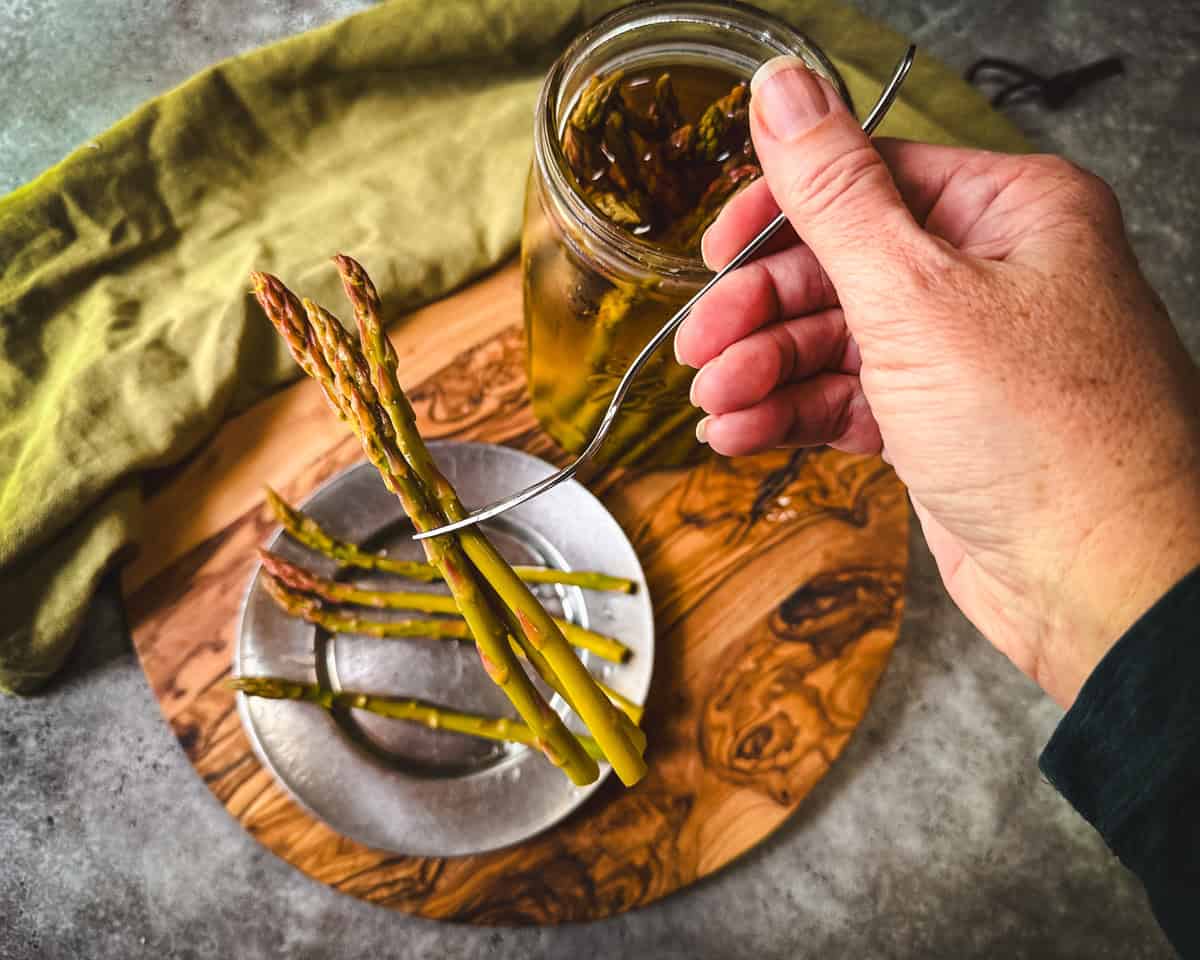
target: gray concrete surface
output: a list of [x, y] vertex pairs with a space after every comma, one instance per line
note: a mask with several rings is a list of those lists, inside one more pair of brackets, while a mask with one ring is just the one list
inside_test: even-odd
[[[412, 919], [335, 894], [267, 854], [226, 815], [196, 776], [161, 720], [130, 647], [112, 582], [98, 598], [79, 650], [60, 683], [37, 701], [0, 700], [0, 959], [150, 957], [592, 958], [1005, 957], [1163, 958], [1171, 956], [1137, 885], [1037, 773], [1036, 758], [1060, 713], [980, 639], [946, 599], [917, 533], [910, 600], [902, 638], [870, 713], [842, 760], [788, 825], [761, 848], [711, 880], [652, 907], [594, 925], [548, 930], [482, 930]], [[1192, 0], [1137, 5], [1088, 0], [862, 0], [862, 5], [959, 69], [984, 53], [1062, 67], [1115, 52], [1126, 56], [1129, 73], [1055, 115], [1028, 108], [1013, 114], [1038, 142], [1099, 171], [1117, 186], [1139, 254], [1194, 352], [1200, 351], [1200, 312], [1196, 277], [1200, 119], [1191, 101], [1200, 83], [1200, 13]], [[361, 0], [275, 0], [269, 3], [111, 0], [0, 0], [0, 191], [23, 182], [147, 98], [221, 57], [363, 7]]]

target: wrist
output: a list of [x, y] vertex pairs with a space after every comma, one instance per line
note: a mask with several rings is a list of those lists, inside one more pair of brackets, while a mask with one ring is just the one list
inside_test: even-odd
[[1056, 589], [1055, 615], [1050, 619], [1037, 664], [1036, 682], [1066, 709], [1071, 705], [1088, 677], [1115, 643], [1171, 588], [1200, 564], [1200, 481], [1192, 470], [1108, 516], [1083, 538], [1071, 564]]

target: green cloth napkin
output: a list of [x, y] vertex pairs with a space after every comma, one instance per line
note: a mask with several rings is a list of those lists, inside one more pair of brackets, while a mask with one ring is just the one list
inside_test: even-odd
[[[248, 293], [248, 271], [266, 268], [330, 305], [342, 301], [329, 256], [343, 249], [366, 263], [395, 313], [440, 296], [513, 254], [518, 240], [535, 96], [546, 67], [583, 25], [616, 3], [400, 0], [217, 65], [141, 108], [0, 204], [0, 688], [29, 693], [47, 680], [66, 657], [97, 580], [123, 549], [152, 539], [155, 531], [138, 529], [142, 490], [149, 472], [179, 463], [223, 421], [298, 373]], [[1025, 141], [970, 88], [937, 64], [921, 58], [881, 132], [923, 140], [1022, 151]], [[902, 38], [847, 8], [821, 0], [765, 4], [813, 38], [840, 67], [860, 112], [868, 108], [904, 46]]]

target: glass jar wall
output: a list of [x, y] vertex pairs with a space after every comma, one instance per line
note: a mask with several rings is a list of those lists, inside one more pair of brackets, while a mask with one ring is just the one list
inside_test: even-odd
[[[669, 71], [683, 115], [692, 116], [736, 82], [749, 79], [758, 65], [778, 54], [798, 55], [848, 97], [835, 69], [818, 49], [793, 29], [755, 8], [733, 3], [652, 2], [619, 9], [579, 37], [549, 71], [539, 97], [535, 122], [534, 156], [527, 188], [521, 251], [530, 390], [533, 409], [540, 423], [567, 452], [579, 452], [590, 440], [626, 367], [656, 331], [710, 276], [693, 244], [639, 236], [611, 222], [588, 203], [564, 153], [561, 140], [580, 93], [595, 75], [608, 76], [619, 69], [633, 88]], [[693, 431], [700, 414], [687, 402], [693, 371], [675, 363], [670, 343], [664, 345], [643, 369], [597, 459], [609, 463], [667, 466], [685, 462], [697, 449]]]

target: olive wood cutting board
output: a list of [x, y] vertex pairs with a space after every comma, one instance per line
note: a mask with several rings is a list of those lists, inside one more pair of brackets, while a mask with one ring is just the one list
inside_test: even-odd
[[[896, 639], [904, 603], [908, 514], [902, 485], [880, 459], [827, 451], [781, 451], [735, 461], [712, 456], [691, 468], [654, 471], [598, 470], [582, 478], [626, 529], [645, 569], [656, 618], [656, 660], [646, 716], [648, 776], [630, 791], [611, 778], [582, 808], [548, 832], [510, 849], [462, 858], [419, 858], [374, 851], [335, 833], [291, 801], [253, 754], [228, 688], [241, 601], [260, 546], [275, 528], [261, 497], [266, 482], [296, 503], [332, 475], [362, 459], [357, 443], [327, 409], [315, 384], [306, 380], [279, 392], [225, 425], [191, 461], [159, 486], [148, 503], [147, 537], [125, 580], [134, 642], [148, 680], [168, 722], [198, 773], [225, 808], [262, 844], [309, 875], [347, 894], [422, 916], [483, 924], [550, 924], [599, 918], [651, 902], [712, 872], [762, 841], [790, 815], [836, 759], [864, 714]], [[519, 272], [512, 265], [392, 325], [403, 378], [425, 437], [481, 440], [518, 447], [554, 462], [565, 459], [535, 422], [526, 395]]]

